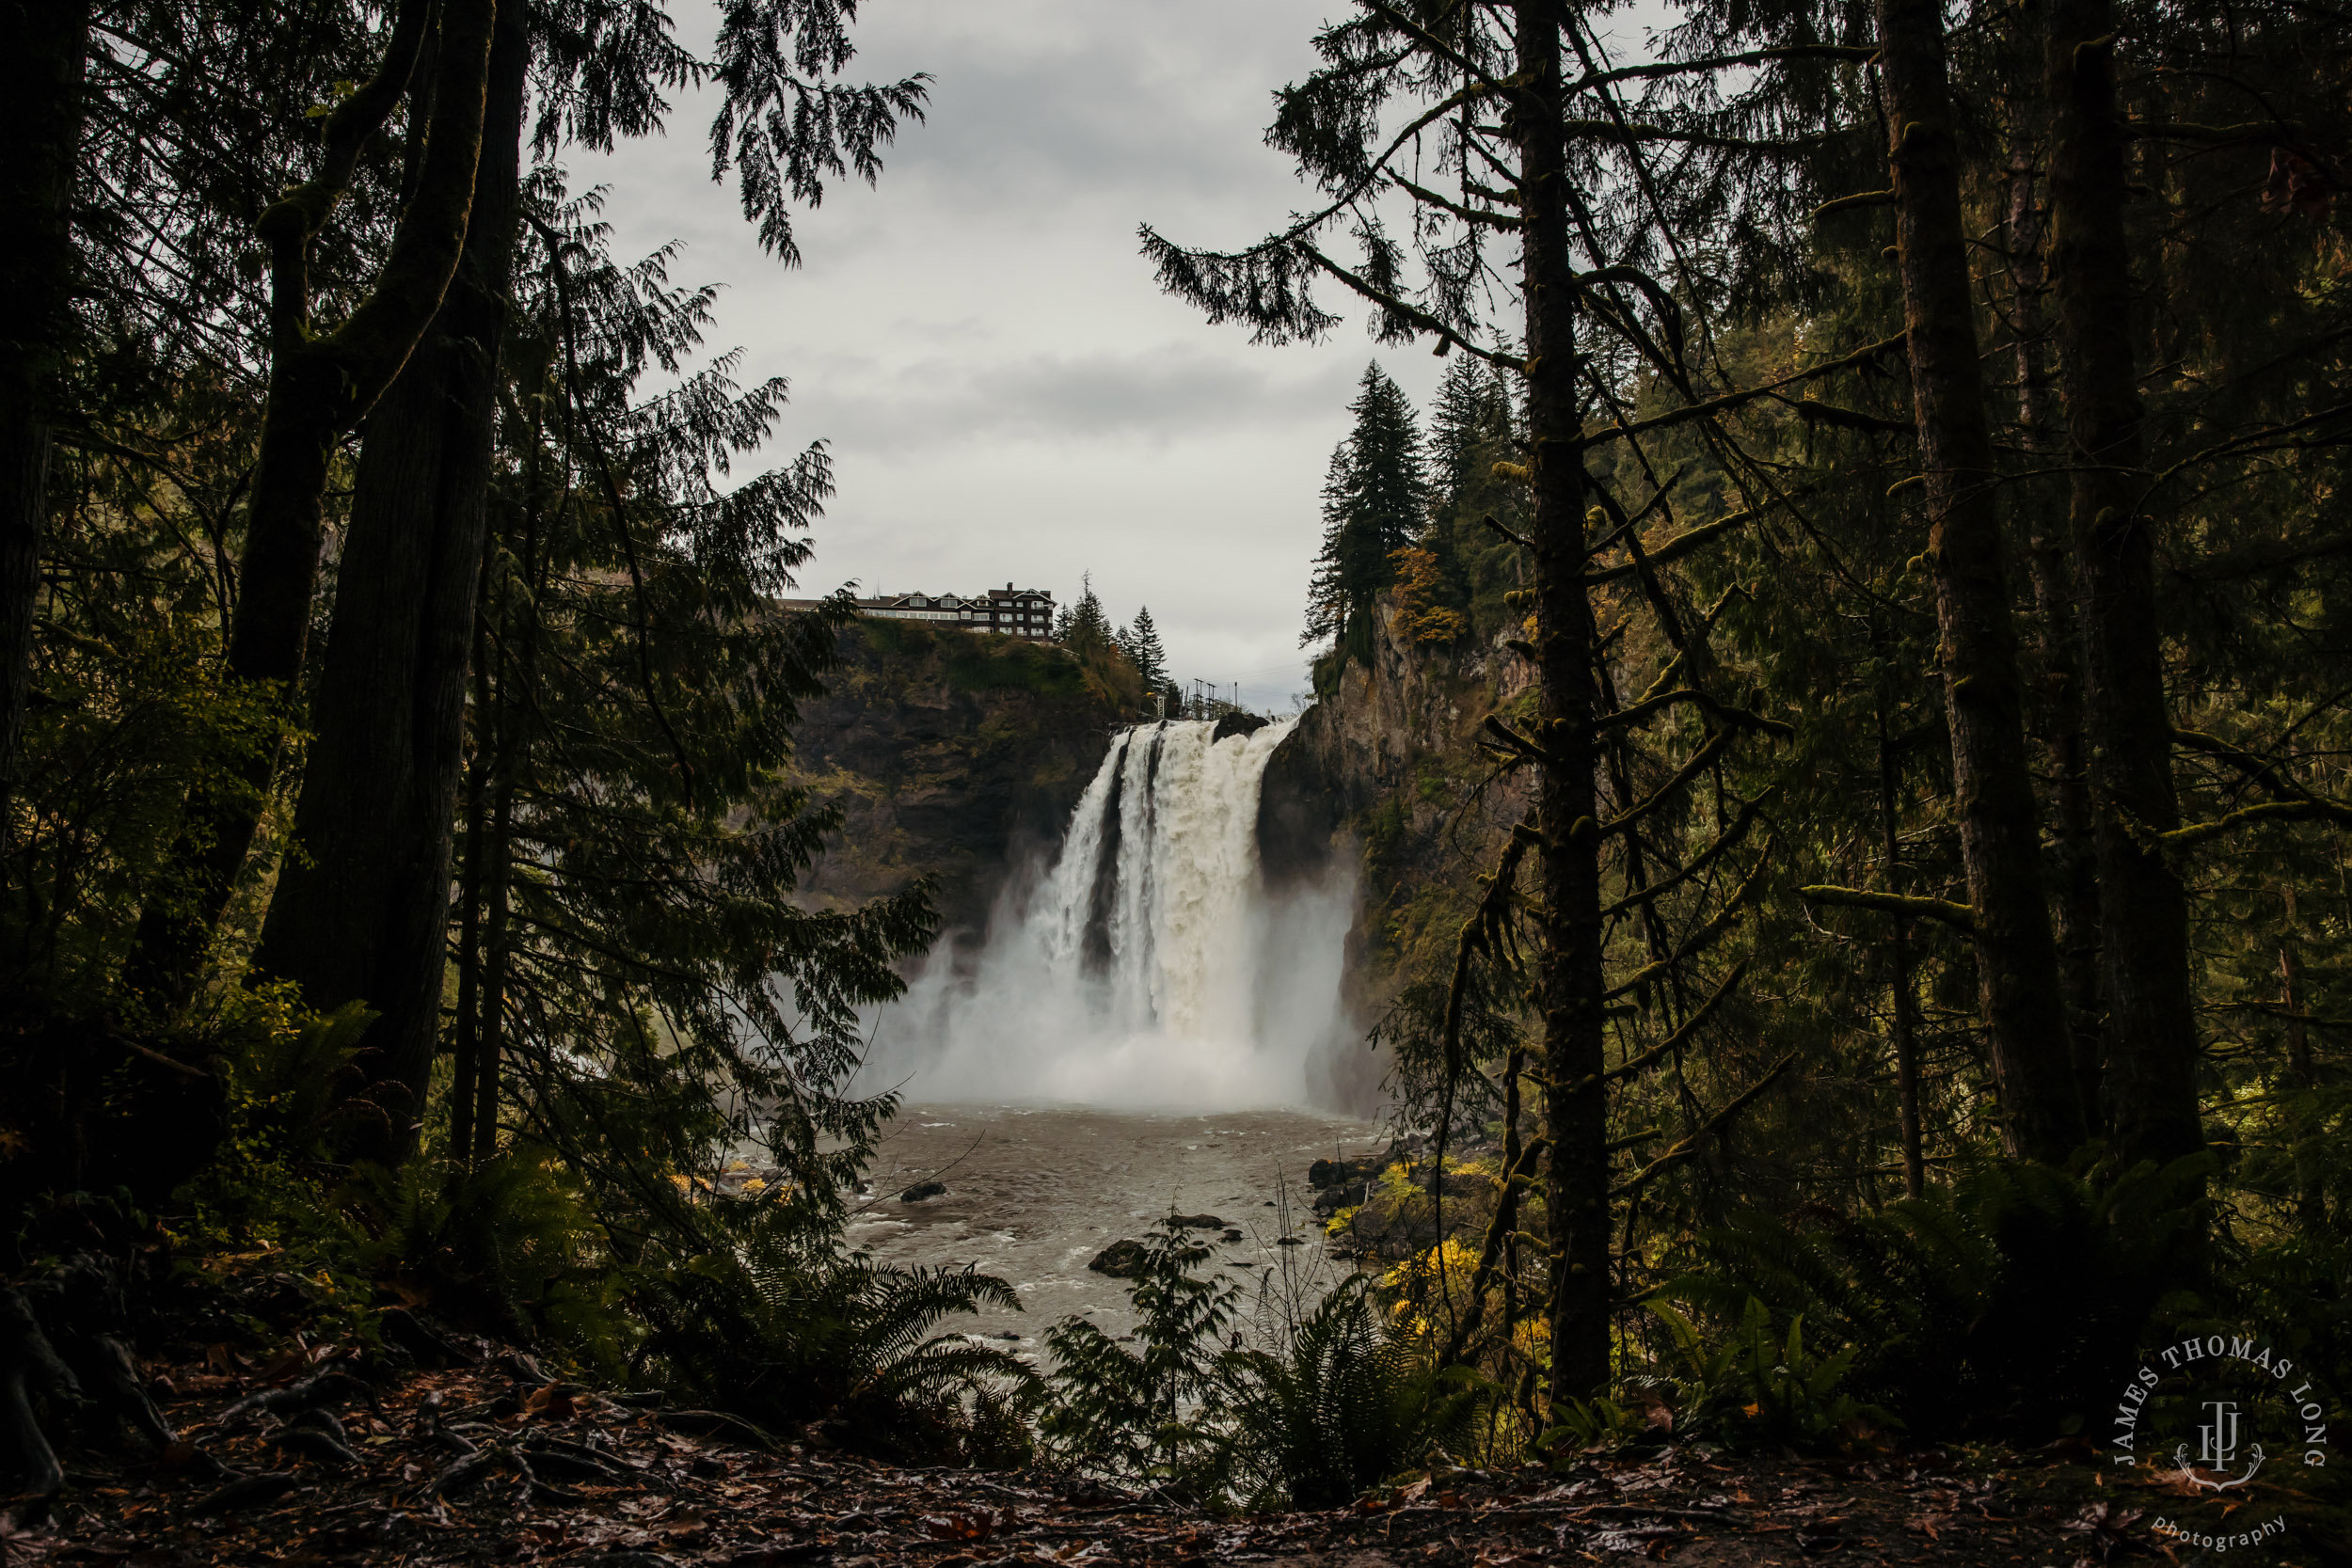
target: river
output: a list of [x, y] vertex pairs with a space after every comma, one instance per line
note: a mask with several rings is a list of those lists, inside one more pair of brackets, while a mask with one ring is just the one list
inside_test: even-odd
[[[1293, 1109], [1187, 1114], [1128, 1113], [1079, 1107], [906, 1105], [890, 1127], [872, 1172], [873, 1188], [852, 1217], [848, 1239], [878, 1261], [899, 1265], [971, 1266], [1011, 1283], [1025, 1309], [1018, 1314], [995, 1310], [942, 1326], [998, 1338], [1027, 1356], [1040, 1352], [1043, 1329], [1066, 1316], [1084, 1315], [1116, 1337], [1134, 1325], [1125, 1282], [1088, 1270], [1088, 1262], [1117, 1239], [1143, 1237], [1153, 1220], [1168, 1213], [1215, 1214], [1244, 1237], [1227, 1243], [1214, 1232], [1216, 1268], [1243, 1286], [1252, 1305], [1271, 1275], [1278, 1290], [1314, 1289], [1349, 1267], [1325, 1254], [1304, 1176], [1317, 1158], [1360, 1158], [1386, 1146], [1389, 1135], [1375, 1124]], [[946, 1183], [946, 1195], [918, 1202], [900, 1202], [899, 1193], [928, 1179]]]

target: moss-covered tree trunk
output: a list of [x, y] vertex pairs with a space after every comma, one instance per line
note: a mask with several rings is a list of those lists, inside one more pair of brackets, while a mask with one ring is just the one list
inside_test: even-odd
[[2083, 590], [2084, 708], [2095, 826], [2106, 1008], [2106, 1094], [2111, 1139], [2127, 1158], [2170, 1159], [2201, 1148], [2185, 889], [2149, 835], [2179, 826], [2179, 801], [2170, 764], [2170, 728], [2155, 602], [2151, 519], [2136, 505], [2145, 441], [2134, 364], [2130, 262], [2123, 218], [2125, 165], [2113, 73], [2115, 13], [2107, 0], [2051, 0], [2047, 9], [2046, 87], [2051, 121], [2052, 271], [2071, 483], [2071, 517]]
[[[1913, 952], [1914, 930], [1909, 916], [1898, 913], [1893, 918], [1888, 949], [1891, 1024], [1897, 1069], [1899, 1138], [1906, 1196], [1918, 1199], [1925, 1192], [1924, 1147]], [[1900, 767], [1889, 728], [1887, 693], [1882, 689], [1875, 708], [1879, 797], [1883, 869], [1881, 877], [1887, 891], [1901, 897], [1909, 891], [1901, 853], [1899, 798]]]
[[[382, 127], [405, 88], [425, 40], [428, 4], [407, 0], [397, 20], [382, 71], [329, 116], [320, 173], [268, 209], [259, 225], [271, 265], [271, 367], [226, 668], [231, 680], [272, 689], [289, 714], [298, 693], [324, 540], [324, 500], [335, 448], [396, 377], [442, 304], [464, 246], [482, 137], [496, 0], [441, 0], [433, 54], [435, 80], [421, 170], [374, 287], [334, 331], [314, 333], [308, 265], [310, 245], [351, 183], [363, 144]], [[172, 859], [183, 874], [178, 883], [151, 896], [139, 925], [130, 979], [155, 1006], [168, 1009], [185, 1003], [261, 819], [277, 761], [271, 747], [237, 778], [203, 782], [191, 791]]]
[[1919, 452], [1930, 518], [1930, 546], [1963, 857], [1974, 912], [1979, 991], [2009, 1149], [2016, 1155], [2052, 1163], [2062, 1159], [2085, 1138], [2085, 1123], [2070, 1058], [2057, 949], [2043, 891], [2036, 812], [2023, 729], [2022, 686], [1995, 499], [1996, 473], [1978, 354], [1942, 16], [1936, 0], [1877, 0], [1899, 258]]
[[57, 388], [71, 343], [75, 267], [70, 218], [84, 112], [84, 81], [89, 24], [88, 0], [0, 0], [0, 78], [8, 87], [0, 97], [0, 213], [7, 214], [8, 233], [0, 244], [0, 850], [5, 850], [26, 708]]
[[1541, 901], [1537, 990], [1541, 1009], [1548, 1156], [1544, 1192], [1551, 1253], [1549, 1396], [1555, 1409], [1592, 1396], [1610, 1376], [1610, 1196], [1604, 1067], [1593, 621], [1585, 590], [1584, 457], [1578, 381], [1577, 286], [1569, 246], [1561, 29], [1564, 19], [1557, 0], [1525, 0], [1515, 10], [1518, 85], [1511, 113], [1518, 153], [1534, 557], [1539, 741], [1548, 753], [1537, 789]]
[[[2051, 487], [2038, 483], [2028, 493], [2026, 539], [2042, 682], [2042, 719], [2047, 731], [2054, 925], [2068, 1015], [2072, 1057], [2087, 1126], [2095, 1132], [2102, 1125], [2102, 1037], [2098, 877], [2082, 704], [2082, 675], [2075, 574], [2065, 511], [2046, 501]], [[2007, 228], [2011, 277], [2020, 443], [2036, 466], [2057, 466], [2062, 452], [2047, 343], [2045, 224], [2035, 196], [2036, 171], [2029, 155], [2012, 158]]]
[[356, 1152], [389, 1163], [406, 1156], [423, 1111], [427, 1075], [439, 1036], [456, 792], [462, 764], [466, 687], [483, 556], [497, 408], [498, 356], [514, 262], [529, 36], [520, 6], [502, 6], [493, 52], [484, 144], [462, 261], [431, 327], [368, 420], [294, 829], [304, 854], [282, 868], [254, 965], [259, 972], [298, 982], [308, 1003], [325, 1008], [361, 999], [380, 1015], [368, 1035], [367, 1090], [385, 1117], [367, 1119]]

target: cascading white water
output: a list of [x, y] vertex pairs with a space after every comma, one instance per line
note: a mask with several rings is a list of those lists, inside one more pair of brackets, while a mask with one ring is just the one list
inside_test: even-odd
[[1255, 828], [1266, 765], [1295, 721], [1216, 741], [1211, 722], [1175, 721], [1133, 727], [1120, 735], [1076, 806], [1057, 858], [1022, 908], [1001, 908], [979, 962], [960, 969], [943, 947], [902, 1001], [878, 1020], [874, 1066], [925, 1101], [1048, 1101], [1112, 1106], [1228, 1109], [1305, 1103], [1321, 1097], [1310, 1069], [1317, 1053], [1347, 1035], [1339, 988], [1353, 888], [1324, 887], [1271, 897], [1261, 878]]

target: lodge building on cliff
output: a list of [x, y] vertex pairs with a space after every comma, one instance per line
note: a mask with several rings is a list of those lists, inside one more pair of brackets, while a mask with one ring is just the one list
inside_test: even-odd
[[[1036, 589], [1021, 590], [1009, 581], [1002, 590], [992, 587], [979, 595], [930, 594], [919, 591], [855, 599], [861, 613], [873, 618], [924, 621], [1041, 641], [1051, 641], [1055, 602], [1051, 591]], [[779, 602], [785, 610], [814, 609], [821, 601], [789, 599]]]

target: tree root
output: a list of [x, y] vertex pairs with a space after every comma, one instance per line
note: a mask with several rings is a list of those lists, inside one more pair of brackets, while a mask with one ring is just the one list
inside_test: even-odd
[[60, 1422], [96, 1415], [128, 1425], [159, 1451], [173, 1444], [176, 1433], [149, 1396], [124, 1338], [128, 1327], [127, 1290], [122, 1264], [82, 1255], [36, 1281], [0, 1291], [0, 1438], [7, 1446], [0, 1459], [15, 1471], [22, 1493], [46, 1500], [66, 1484], [50, 1432]]

